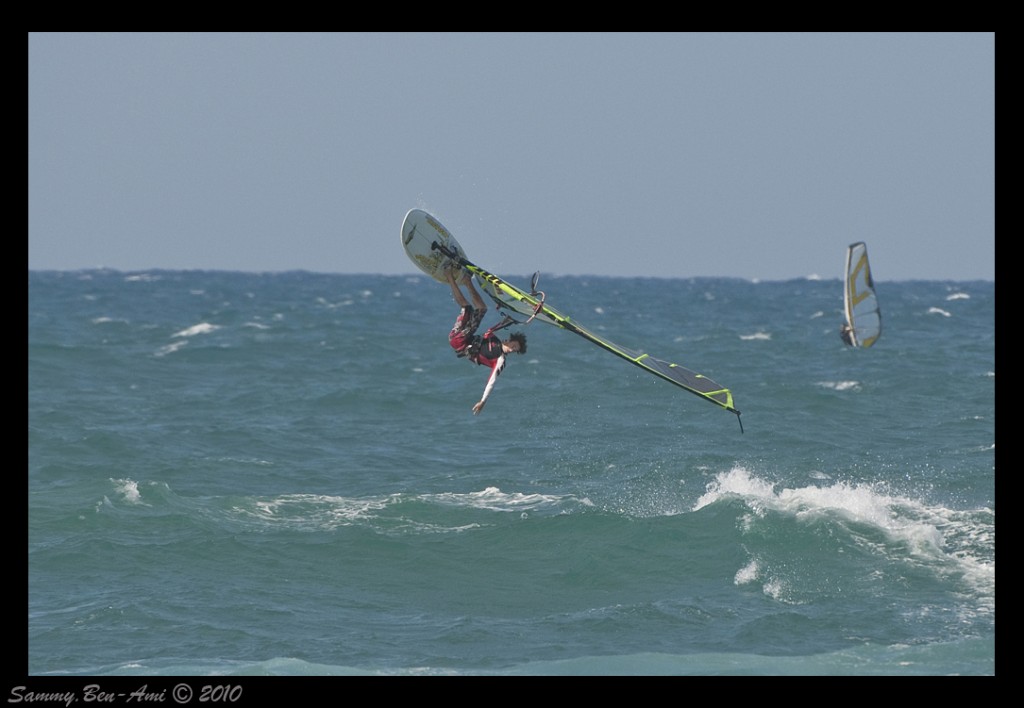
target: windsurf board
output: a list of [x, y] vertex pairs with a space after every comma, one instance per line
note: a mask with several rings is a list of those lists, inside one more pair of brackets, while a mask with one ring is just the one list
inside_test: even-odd
[[[435, 242], [456, 253], [462, 258], [467, 258], [461, 246], [451, 234], [434, 216], [420, 209], [412, 209], [405, 216], [401, 231], [401, 238], [403, 247], [410, 260], [423, 272], [437, 281], [447, 284], [446, 269], [452, 266], [453, 261], [440, 250], [431, 246]], [[454, 267], [460, 267], [457, 263]]]

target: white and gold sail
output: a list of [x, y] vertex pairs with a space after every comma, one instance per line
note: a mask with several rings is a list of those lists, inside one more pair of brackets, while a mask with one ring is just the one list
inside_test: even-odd
[[862, 242], [855, 242], [848, 247], [846, 258], [844, 293], [845, 314], [851, 333], [851, 342], [852, 346], [871, 347], [879, 338], [882, 328], [881, 313], [868, 258], [866, 244]]

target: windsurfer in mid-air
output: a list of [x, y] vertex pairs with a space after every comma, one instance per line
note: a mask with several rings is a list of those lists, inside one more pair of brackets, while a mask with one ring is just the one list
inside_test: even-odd
[[853, 331], [848, 323], [842, 323], [839, 334], [843, 342], [847, 345], [852, 346], [854, 345], [853, 336]]
[[[487, 330], [482, 336], [476, 334], [487, 308], [481, 296], [472, 283], [472, 277], [469, 271], [454, 266], [445, 272], [454, 300], [462, 308], [449, 335], [449, 343], [459, 357], [467, 357], [471, 362], [489, 367], [492, 371], [480, 400], [472, 407], [473, 415], [478, 414], [484, 407], [498, 377], [506, 366], [506, 354], [516, 352], [524, 355], [527, 349], [526, 336], [521, 332], [512, 332], [506, 340], [501, 340], [494, 332], [512, 323], [506, 319]], [[461, 284], [466, 286], [472, 300], [472, 305], [467, 301], [456, 279], [456, 272], [461, 272]]]

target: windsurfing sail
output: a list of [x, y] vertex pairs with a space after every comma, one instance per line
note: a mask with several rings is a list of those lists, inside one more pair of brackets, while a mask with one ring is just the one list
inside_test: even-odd
[[844, 298], [846, 325], [843, 329], [845, 339], [851, 346], [870, 347], [879, 339], [882, 328], [881, 314], [868, 259], [866, 244], [862, 242], [857, 242], [850, 245], [847, 250], [845, 269]]
[[498, 305], [499, 310], [503, 308], [527, 318], [526, 323], [534, 319], [572, 332], [647, 371], [735, 414], [743, 432], [740, 411], [735, 408], [731, 391], [703, 375], [673, 363], [655, 358], [646, 353], [620, 346], [590, 331], [545, 303], [545, 293], [536, 291], [537, 277], [535, 273], [529, 293], [513, 285], [438, 244], [437, 248], [477, 276], [482, 288]]

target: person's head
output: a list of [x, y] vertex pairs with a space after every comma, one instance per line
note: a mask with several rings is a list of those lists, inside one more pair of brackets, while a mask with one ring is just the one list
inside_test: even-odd
[[527, 342], [525, 334], [521, 332], [516, 332], [511, 334], [504, 344], [509, 347], [509, 351], [525, 354], [527, 349]]

